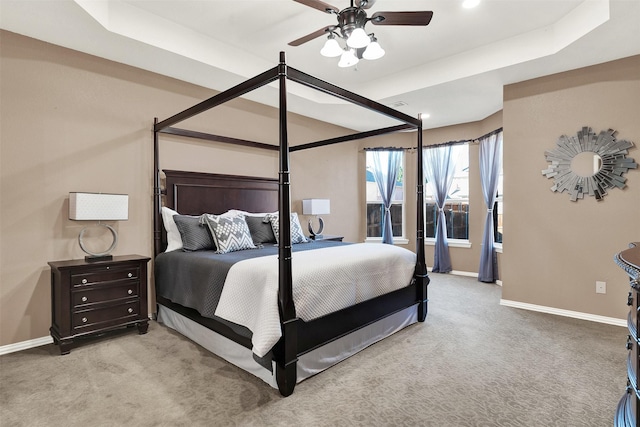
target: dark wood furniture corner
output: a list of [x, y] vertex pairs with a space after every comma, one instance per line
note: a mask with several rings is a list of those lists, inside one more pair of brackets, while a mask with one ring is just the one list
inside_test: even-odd
[[150, 258], [136, 255], [115, 256], [110, 260], [91, 262], [83, 260], [72, 260], [49, 262], [51, 269], [51, 283], [52, 323], [50, 332], [55, 344], [59, 346], [61, 355], [68, 354], [80, 338], [94, 336], [114, 329], [137, 326], [139, 334], [145, 334], [148, 328], [147, 285], [147, 264]]
[[322, 235], [321, 237], [315, 236], [308, 237], [312, 240], [318, 240], [316, 241], [324, 240], [337, 241], [342, 242], [344, 237], [343, 236], [331, 235]]
[[631, 288], [627, 297], [627, 304], [630, 308], [627, 320], [628, 332], [626, 347], [629, 351], [627, 361], [627, 383], [626, 392], [621, 399], [618, 405], [614, 419], [614, 426], [618, 427], [627, 426], [636, 426], [640, 415], [639, 369], [640, 361], [640, 354], [639, 350], [640, 342], [638, 331], [640, 324], [640, 294], [640, 242], [629, 244], [630, 248], [619, 253], [615, 257], [615, 261], [629, 276]]

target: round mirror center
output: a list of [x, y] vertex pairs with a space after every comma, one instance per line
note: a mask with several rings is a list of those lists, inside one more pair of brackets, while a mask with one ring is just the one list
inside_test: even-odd
[[577, 175], [581, 177], [590, 177], [598, 173], [602, 165], [602, 160], [600, 156], [594, 152], [589, 151], [585, 151], [580, 153], [573, 157], [571, 161], [571, 171]]

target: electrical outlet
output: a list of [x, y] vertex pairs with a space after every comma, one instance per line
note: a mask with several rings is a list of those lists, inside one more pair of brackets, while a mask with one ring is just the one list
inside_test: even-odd
[[606, 294], [606, 282], [600, 281], [596, 281], [596, 293], [602, 294]]

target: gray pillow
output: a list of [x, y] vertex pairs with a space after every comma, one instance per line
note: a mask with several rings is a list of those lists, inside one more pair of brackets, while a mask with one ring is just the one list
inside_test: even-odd
[[207, 214], [203, 216], [205, 221], [213, 236], [217, 248], [216, 253], [222, 254], [247, 249], [255, 249], [256, 247], [253, 242], [247, 223], [243, 216], [239, 216], [231, 217], [227, 216]]
[[207, 226], [203, 224], [201, 224], [200, 217], [184, 215], [174, 215], [173, 218], [178, 229], [183, 243], [183, 251], [194, 251], [212, 249], [216, 249], [214, 241]]
[[276, 243], [276, 239], [271, 226], [270, 222], [264, 222], [264, 217], [252, 216], [245, 216], [245, 219], [249, 228], [253, 241], [255, 245], [260, 245], [266, 243]]

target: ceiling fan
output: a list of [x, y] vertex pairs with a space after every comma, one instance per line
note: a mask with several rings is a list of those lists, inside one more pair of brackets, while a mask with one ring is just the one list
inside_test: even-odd
[[[369, 21], [374, 25], [390, 25], [425, 26], [429, 24], [434, 13], [430, 11], [384, 12], [376, 12], [369, 18], [366, 10], [372, 7], [376, 0], [351, 0], [350, 7], [340, 10], [336, 7], [318, 0], [293, 0], [299, 3], [322, 11], [329, 14], [336, 14], [338, 22], [336, 25], [329, 25], [300, 38], [288, 43], [291, 46], [298, 46], [323, 35], [327, 35], [328, 39], [321, 51], [322, 55], [330, 57], [341, 57], [338, 66], [343, 67], [348, 67], [356, 64], [362, 58], [371, 60], [381, 58], [385, 53], [373, 33], [369, 34], [363, 29]], [[336, 36], [346, 41], [346, 49], [342, 48], [336, 40]]]

